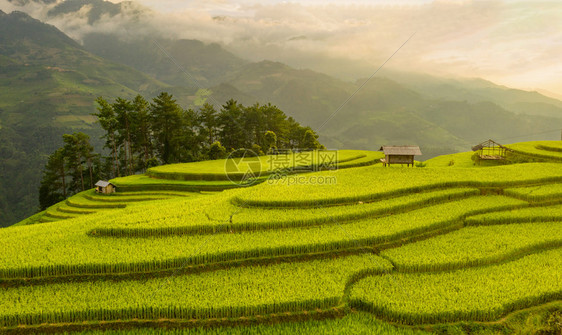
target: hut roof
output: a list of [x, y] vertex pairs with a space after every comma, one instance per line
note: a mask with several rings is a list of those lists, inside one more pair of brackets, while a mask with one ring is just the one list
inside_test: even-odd
[[473, 152], [474, 151], [477, 151], [485, 147], [499, 147], [508, 150], [510, 149], [490, 139], [488, 140], [483, 142], [479, 144], [472, 147]]
[[422, 155], [421, 151], [419, 147], [420, 146], [382, 146], [379, 150], [384, 152], [385, 155]]
[[107, 187], [109, 185], [113, 185], [113, 184], [107, 181], [99, 180], [95, 185], [95, 186], [102, 187]]

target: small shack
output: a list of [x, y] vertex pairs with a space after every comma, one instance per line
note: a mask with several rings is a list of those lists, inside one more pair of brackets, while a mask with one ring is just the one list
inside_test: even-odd
[[421, 151], [419, 146], [383, 146], [378, 150], [384, 152], [385, 158], [381, 159], [383, 166], [389, 166], [392, 164], [405, 164], [414, 166], [414, 156], [418, 155], [422, 155]]
[[472, 151], [478, 151], [478, 155], [481, 160], [505, 160], [507, 151], [511, 151], [510, 149], [490, 139], [477, 145], [472, 147]]
[[107, 194], [114, 193], [116, 188], [115, 185], [107, 181], [100, 180], [95, 184], [96, 188], [97, 189], [95, 189], [97, 193], [102, 193]]

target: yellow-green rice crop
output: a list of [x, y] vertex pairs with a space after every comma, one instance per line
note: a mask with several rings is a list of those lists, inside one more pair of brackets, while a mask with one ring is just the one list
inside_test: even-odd
[[220, 191], [244, 186], [244, 184], [239, 184], [228, 181], [217, 181], [193, 180], [189, 181], [173, 180], [166, 179], [166, 180], [152, 178], [145, 175], [136, 175], [132, 176], [115, 178], [110, 181], [116, 185], [118, 192], [158, 191], [181, 191], [188, 192], [211, 191]]
[[54, 323], [83, 321], [172, 318], [195, 319], [248, 316], [291, 311], [295, 312], [339, 305], [347, 283], [360, 275], [388, 272], [393, 266], [385, 260], [370, 253], [327, 260], [316, 260], [308, 262], [284, 263], [267, 266], [240, 267], [197, 274], [140, 280], [73, 282], [34, 286], [22, 286], [0, 290], [0, 326], [10, 326], [25, 324]]
[[91, 194], [87, 193], [82, 196], [86, 199], [95, 202], [107, 202], [111, 203], [120, 202], [124, 203], [129, 202], [145, 201], [160, 200], [164, 200], [170, 198], [170, 196], [156, 195], [149, 195], [151, 196], [146, 195], [126, 196], [119, 196], [101, 195]]
[[242, 178], [248, 170], [257, 175], [266, 176], [277, 170], [313, 171], [324, 163], [337, 163], [335, 164], [328, 164], [328, 168], [344, 168], [375, 164], [384, 155], [379, 152], [356, 150], [341, 150], [337, 151], [314, 151], [252, 157], [253, 159], [232, 158], [189, 163], [171, 164], [150, 168], [146, 174], [151, 177], [174, 180], [233, 180]]
[[429, 205], [479, 195], [480, 191], [476, 189], [460, 188], [413, 194], [372, 203], [322, 208], [286, 209], [276, 209], [244, 208], [230, 204], [230, 197], [240, 192], [227, 193], [211, 198], [194, 201], [180, 205], [176, 203], [172, 206], [162, 205], [166, 213], [166, 217], [147, 215], [141, 219], [137, 217], [131, 218], [118, 217], [108, 218], [104, 224], [94, 229], [96, 236], [136, 237], [143, 237], [173, 235], [187, 235], [211, 233], [218, 231], [239, 231], [273, 229], [309, 226], [321, 224], [340, 224], [354, 220], [403, 212]]
[[438, 156], [425, 161], [424, 162], [428, 168], [438, 167], [459, 168], [480, 168], [481, 166], [475, 164], [475, 162], [471, 159], [475, 152], [462, 152], [460, 153], [450, 154], [446, 155]]
[[562, 222], [542, 222], [534, 223], [469, 227], [430, 239], [383, 251], [381, 255], [391, 260], [399, 271], [423, 271], [448, 270], [463, 267], [474, 266], [493, 263], [554, 247], [562, 247]]
[[474, 268], [445, 272], [413, 274], [409, 273], [394, 273], [362, 279], [351, 288], [350, 299], [353, 307], [372, 312], [386, 319], [409, 324], [421, 324], [465, 320], [488, 321], [497, 319], [508, 312], [562, 298], [562, 249], [553, 250], [527, 256], [515, 261], [493, 266]]
[[532, 142], [525, 142], [510, 144], [506, 146], [517, 154], [521, 154], [529, 156], [543, 159], [551, 161], [562, 161], [562, 150], [558, 150], [560, 147], [560, 141], [536, 141]]
[[[300, 176], [308, 179], [304, 182], [292, 184], [283, 179], [267, 182], [256, 186], [237, 196], [234, 200], [241, 205], [265, 207], [293, 207], [306, 206], [311, 207], [325, 205], [345, 204], [360, 201], [371, 201], [412, 192], [451, 187], [501, 187], [562, 181], [562, 169], [560, 165], [555, 163], [529, 163], [523, 164], [482, 168], [460, 168], [456, 169], [442, 168], [403, 168], [389, 169], [374, 167], [365, 167], [348, 170], [326, 171]], [[337, 183], [323, 184], [311, 182], [313, 178], [335, 178]]]
[[562, 199], [562, 183], [553, 184], [549, 183], [544, 185], [536, 185], [527, 187], [515, 188], [510, 188], [505, 190], [504, 193], [507, 195], [519, 198], [528, 201], [538, 202], [558, 200]]
[[540, 222], [551, 221], [562, 221], [562, 205], [556, 205], [552, 206], [547, 206], [533, 207], [516, 210], [502, 211], [491, 213], [472, 216], [466, 219], [466, 223], [469, 225], [486, 225], [499, 224]]
[[[498, 196], [470, 198], [432, 206], [406, 213], [373, 219], [366, 219], [342, 225], [336, 224], [306, 228], [261, 231], [236, 234], [225, 232], [211, 235], [189, 236], [177, 236], [158, 238], [96, 238], [86, 235], [87, 229], [107, 217], [101, 213], [78, 219], [67, 220], [65, 225], [50, 222], [39, 226], [14, 227], [0, 230], [0, 239], [8, 252], [0, 253], [0, 278], [19, 278], [66, 275], [135, 272], [146, 272], [178, 268], [186, 266], [226, 262], [257, 258], [269, 258], [282, 256], [332, 252], [349, 249], [368, 248], [438, 229], [445, 229], [459, 223], [465, 215], [521, 206], [526, 203], [513, 198]], [[140, 206], [130, 213], [141, 213], [147, 206]]]
[[109, 202], [93, 201], [84, 197], [84, 193], [89, 191], [84, 192], [80, 193], [69, 198], [65, 200], [66, 205], [70, 207], [81, 208], [93, 208], [97, 209], [102, 208], [125, 208], [127, 205], [125, 201], [119, 202]]
[[[343, 318], [319, 320], [312, 320], [297, 322], [286, 322], [274, 324], [259, 324], [231, 327], [206, 327], [182, 329], [140, 328], [132, 330], [106, 331], [91, 331], [76, 333], [69, 333], [69, 335], [171, 335], [221, 335], [225, 334], [236, 335], [247, 335], [251, 334], [260, 335], [284, 335], [288, 334], [311, 335], [325, 334], [328, 335], [349, 335], [349, 333], [367, 335], [430, 335], [431, 333], [406, 327], [400, 327], [386, 323], [377, 319], [372, 314], [361, 312], [346, 314]], [[314, 316], [314, 311], [309, 315]]]

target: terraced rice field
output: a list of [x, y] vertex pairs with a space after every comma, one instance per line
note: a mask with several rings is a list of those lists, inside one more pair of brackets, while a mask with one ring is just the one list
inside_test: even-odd
[[[32, 333], [41, 330], [52, 332], [118, 330], [133, 334], [154, 333], [154, 327], [171, 327], [170, 333], [212, 334], [217, 333], [350, 333], [419, 334], [438, 332], [456, 322], [493, 322], [512, 312], [562, 299], [562, 226], [562, 165], [551, 163], [530, 163], [492, 167], [465, 167], [385, 168], [375, 165], [286, 176], [303, 178], [291, 184], [278, 177], [254, 186], [204, 194], [184, 191], [184, 185], [219, 185], [225, 181], [207, 180], [162, 180], [139, 175], [115, 182], [137, 187], [108, 196], [86, 191], [50, 208], [37, 219], [44, 223], [0, 229], [0, 240], [6, 252], [0, 253], [0, 331]], [[375, 154], [352, 152], [340, 157], [343, 165]], [[199, 166], [179, 165], [179, 174], [196, 172]], [[335, 177], [336, 184], [317, 184], [319, 178]], [[174, 173], [173, 165], [159, 170]]]
[[107, 195], [95, 193], [93, 189], [74, 195], [63, 202], [52, 206], [32, 219], [23, 221], [20, 225], [50, 222], [54, 222], [62, 220], [78, 218], [85, 215], [108, 211], [109, 210], [122, 209], [137, 203], [151, 201], [162, 200], [166, 200], [179, 197], [196, 197], [201, 195], [195, 193], [175, 191], [161, 191], [129, 192], [120, 192]]
[[562, 146], [561, 141], [536, 141], [532, 142], [524, 142], [507, 145], [507, 147], [514, 151], [517, 154], [534, 158], [546, 161], [551, 161], [562, 162]]
[[316, 151], [281, 153], [277, 155], [257, 156], [250, 155], [239, 158], [230, 158], [226, 160], [218, 160], [162, 166], [151, 168], [147, 171], [147, 175], [154, 178], [191, 181], [198, 180], [217, 181], [240, 180], [249, 171], [257, 177], [265, 177], [279, 170], [298, 172], [318, 171], [327, 169], [356, 167], [378, 163], [384, 156], [381, 152], [375, 152], [356, 150], [327, 150], [323, 151]]

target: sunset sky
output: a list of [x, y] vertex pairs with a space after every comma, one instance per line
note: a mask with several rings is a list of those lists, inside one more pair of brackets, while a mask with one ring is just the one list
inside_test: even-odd
[[[384, 69], [395, 69], [465, 77], [480, 77], [508, 86], [531, 90], [539, 89], [554, 96], [562, 97], [562, 1], [375, 1], [313, 0], [300, 3], [288, 1], [233, 1], [135, 0], [134, 3], [152, 9], [143, 15], [143, 20], [158, 28], [166, 36], [196, 39], [219, 43], [234, 53], [254, 61], [265, 59], [277, 60], [298, 68], [310, 68], [350, 80], [369, 76], [411, 36], [416, 34], [388, 63]], [[66, 18], [52, 23], [78, 40], [81, 33], [96, 29], [90, 27], [85, 31], [81, 30], [85, 24]], [[97, 29], [120, 29], [114, 18], [98, 23]], [[0, 0], [0, 8], [10, 7], [6, 0]]]
[[[278, 59], [297, 66], [302, 55], [302, 67], [314, 66], [314, 58], [339, 58], [370, 65], [374, 70], [410, 36], [415, 33], [414, 37], [388, 64], [389, 68], [474, 77], [481, 77], [506, 85], [529, 89], [542, 88], [562, 95], [562, 1], [410, 1], [308, 1], [299, 3], [287, 1], [227, 1], [138, 0], [144, 5], [167, 17], [172, 17], [180, 28], [186, 25], [189, 29], [178, 34], [188, 37], [192, 34], [200, 38], [223, 43], [238, 52], [253, 56], [257, 60], [261, 58]], [[212, 20], [216, 16], [224, 16], [223, 20]]]

